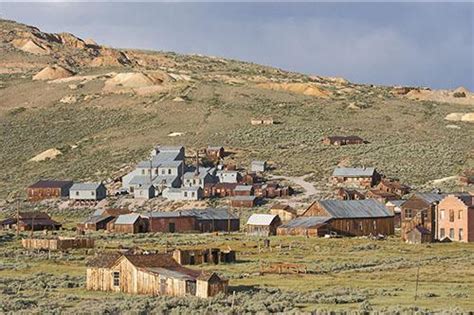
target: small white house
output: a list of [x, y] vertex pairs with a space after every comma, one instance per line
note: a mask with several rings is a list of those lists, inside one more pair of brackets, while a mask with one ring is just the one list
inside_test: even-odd
[[237, 171], [223, 170], [219, 170], [216, 175], [217, 175], [219, 182], [224, 183], [238, 183], [240, 179], [240, 173]]
[[176, 201], [193, 201], [202, 199], [203, 195], [203, 190], [199, 187], [184, 187], [180, 188], [167, 188], [163, 190], [162, 195], [165, 198], [169, 200]]
[[98, 201], [106, 198], [107, 192], [106, 187], [101, 183], [74, 183], [70, 189], [70, 193], [69, 195], [70, 199], [75, 200], [94, 201]]
[[251, 171], [254, 172], [265, 172], [266, 170], [266, 161], [252, 161], [251, 164]]
[[150, 199], [154, 197], [155, 197], [156, 192], [154, 186], [152, 185], [145, 185], [134, 189], [133, 193], [135, 199]]

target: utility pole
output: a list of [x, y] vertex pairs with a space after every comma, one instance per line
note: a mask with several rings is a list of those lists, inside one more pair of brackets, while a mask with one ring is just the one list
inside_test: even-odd
[[19, 220], [20, 214], [19, 216], [20, 205], [20, 201], [18, 197], [17, 201], [16, 222], [16, 236], [19, 237]]
[[416, 301], [418, 296], [418, 292], [419, 278], [420, 265], [418, 264], [417, 270], [416, 281], [415, 293], [414, 300]]

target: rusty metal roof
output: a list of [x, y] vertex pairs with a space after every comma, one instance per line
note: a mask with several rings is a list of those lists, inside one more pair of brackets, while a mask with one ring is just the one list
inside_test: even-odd
[[319, 201], [319, 205], [323, 208], [334, 218], [362, 218], [389, 217], [393, 217], [393, 213], [383, 204], [373, 199], [368, 199], [364, 200], [325, 200]]
[[29, 186], [28, 188], [64, 188], [69, 187], [73, 185], [73, 183], [72, 181], [52, 180], [40, 180], [35, 183]]
[[366, 168], [364, 167], [356, 168], [338, 167], [334, 169], [332, 176], [339, 177], [369, 177], [373, 176], [375, 172], [375, 168], [374, 167], [370, 167]]
[[320, 226], [331, 220], [331, 217], [322, 217], [313, 216], [309, 217], [299, 217], [292, 220], [280, 226], [280, 228], [308, 228]]

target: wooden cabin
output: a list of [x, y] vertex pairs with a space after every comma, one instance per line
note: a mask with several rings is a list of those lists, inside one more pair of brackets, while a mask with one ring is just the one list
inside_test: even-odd
[[206, 149], [206, 156], [209, 160], [213, 161], [217, 161], [224, 158], [225, 151], [223, 146], [208, 146]]
[[339, 188], [336, 193], [338, 198], [338, 199], [345, 200], [361, 200], [365, 199], [365, 194], [355, 189]]
[[148, 232], [148, 225], [149, 223], [147, 218], [135, 213], [125, 214], [120, 215], [116, 218], [107, 224], [107, 230], [117, 233], [127, 233], [131, 234], [142, 233]]
[[384, 191], [377, 189], [370, 189], [366, 194], [366, 198], [369, 199], [373, 199], [378, 201], [382, 203], [385, 203], [390, 200], [396, 200], [400, 198], [399, 196], [393, 193]]
[[87, 218], [82, 222], [77, 224], [77, 229], [80, 231], [90, 231], [107, 230], [107, 224], [116, 219], [119, 215], [132, 213], [129, 209], [113, 208], [110, 209], [100, 209], [95, 211], [92, 215]]
[[234, 192], [235, 188], [240, 184], [237, 183], [209, 183], [211, 184], [206, 184], [204, 187], [204, 197], [210, 198], [214, 197], [218, 197], [222, 198], [230, 196], [234, 196]]
[[406, 233], [406, 242], [412, 244], [417, 244], [428, 243], [432, 242], [432, 240], [431, 231], [422, 226], [416, 226], [410, 231]]
[[254, 190], [253, 186], [249, 185], [237, 185], [234, 190], [234, 196], [250, 196], [254, 194]]
[[61, 250], [73, 249], [84, 248], [94, 248], [94, 239], [86, 238], [70, 238], [58, 237], [51, 239], [34, 239], [30, 238], [26, 239], [22, 239], [22, 246], [27, 249], [44, 250], [50, 250], [54, 251]]
[[15, 215], [0, 222], [0, 226], [3, 230], [16, 229], [18, 228], [21, 231], [27, 231], [58, 230], [61, 228], [61, 224], [51, 219], [51, 217], [46, 213], [41, 212], [37, 211], [32, 211], [30, 212], [20, 212], [18, 215], [18, 221], [16, 215]]
[[297, 213], [295, 209], [288, 205], [285, 205], [277, 203], [278, 204], [273, 205], [270, 210], [270, 214], [279, 216], [282, 222], [287, 222], [293, 219], [297, 216]]
[[303, 216], [310, 217], [325, 217], [329, 218], [326, 223], [326, 227], [330, 233], [334, 233], [345, 236], [349, 236], [392, 235], [394, 234], [394, 214], [383, 204], [371, 198], [366, 200], [325, 200], [314, 202], [303, 214]]
[[380, 175], [375, 168], [371, 167], [366, 168], [366, 167], [353, 168], [343, 167], [337, 167], [333, 172], [331, 179], [331, 182], [335, 185], [349, 186], [363, 188], [369, 188], [375, 186], [380, 180]]
[[69, 191], [74, 182], [70, 181], [47, 180], [40, 180], [27, 188], [27, 196], [29, 201], [36, 201], [48, 199], [67, 198], [69, 195]]
[[227, 293], [228, 281], [221, 278], [215, 273], [211, 273], [190, 269], [182, 266], [174, 260], [172, 256], [168, 254], [127, 254], [113, 253], [99, 255], [88, 262], [87, 266], [86, 285], [87, 290], [118, 292], [133, 294], [137, 294], [175, 296], [196, 296], [202, 298], [206, 298], [214, 296], [220, 293]]
[[411, 189], [409, 186], [400, 183], [399, 181], [395, 180], [386, 179], [382, 179], [378, 185], [377, 184], [377, 189], [384, 192], [389, 193], [390, 193], [396, 196], [401, 197], [409, 193]]
[[246, 231], [248, 235], [261, 236], [267, 236], [276, 235], [277, 227], [281, 225], [281, 221], [278, 215], [266, 214], [252, 214], [249, 218], [246, 225]]
[[332, 145], [339, 146], [346, 145], [359, 144], [363, 144], [364, 140], [361, 138], [357, 136], [328, 136], [324, 138], [322, 142], [327, 145]]
[[178, 249], [174, 250], [172, 254], [174, 259], [181, 265], [196, 265], [209, 263], [209, 264], [232, 263], [236, 261], [236, 255], [235, 251], [231, 250], [221, 250], [218, 248], [210, 248], [206, 249]]
[[251, 208], [257, 205], [257, 197], [255, 196], [234, 196], [231, 200], [231, 205], [232, 207], [243, 208]]
[[283, 224], [277, 228], [277, 235], [281, 236], [290, 235], [292, 236], [321, 237], [328, 233], [328, 229], [327, 222], [332, 218], [328, 217], [319, 217], [310, 216], [306, 217], [298, 217], [288, 222]]

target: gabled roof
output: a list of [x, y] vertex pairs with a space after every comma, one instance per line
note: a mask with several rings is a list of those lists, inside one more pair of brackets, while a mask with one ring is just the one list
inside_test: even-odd
[[79, 191], [85, 191], [94, 190], [99, 189], [97, 188], [103, 184], [101, 183], [75, 183], [70, 189], [70, 190]]
[[109, 268], [114, 265], [114, 264], [122, 255], [121, 253], [117, 252], [109, 252], [107, 253], [103, 253], [92, 258], [87, 261], [86, 265], [87, 267], [104, 268]]
[[150, 218], [157, 218], [190, 217], [195, 217], [199, 220], [219, 220], [238, 219], [238, 217], [233, 214], [225, 209], [213, 208], [208, 208], [204, 209], [191, 209], [163, 212], [156, 211], [149, 214]]
[[63, 188], [74, 185], [73, 184], [73, 182], [71, 181], [49, 180], [40, 180], [35, 183], [29, 186], [28, 188]]
[[249, 185], [237, 185], [234, 189], [234, 191], [241, 191], [250, 192], [253, 188], [253, 186]]
[[253, 201], [258, 197], [254, 196], [235, 196], [231, 198], [233, 199], [231, 200], [242, 201]]
[[430, 193], [417, 193], [413, 196], [415, 196], [421, 199], [430, 204], [436, 203], [440, 201], [445, 197], [446, 197], [446, 194]]
[[398, 200], [391, 200], [387, 201], [387, 204], [389, 204], [389, 203], [396, 207], [400, 207], [405, 201], [406, 203], [406, 200], [400, 199]]
[[[51, 217], [46, 213], [38, 211], [29, 211], [27, 212], [19, 212], [18, 216], [19, 216], [20, 219], [33, 219], [34, 217], [35, 221], [37, 219], [50, 219]], [[16, 215], [12, 216], [16, 218]]]
[[185, 173], [184, 172], [183, 178], [186, 179], [195, 179], [193, 178], [202, 179], [206, 177], [206, 176], [210, 176], [209, 171], [211, 169], [207, 168], [201, 168], [200, 166], [199, 171], [199, 172], [197, 175], [195, 171], [189, 171]]
[[100, 215], [96, 216], [91, 216], [84, 220], [83, 223], [84, 224], [96, 224], [102, 221], [107, 220], [110, 218], [112, 218], [112, 216], [105, 216]]
[[367, 199], [365, 200], [325, 200], [319, 201], [319, 205], [327, 211], [331, 217], [336, 218], [362, 218], [389, 217], [393, 217], [393, 213], [383, 204], [373, 199]]
[[249, 218], [246, 224], [249, 225], [259, 225], [266, 226], [271, 225], [274, 220], [278, 217], [277, 215], [265, 214], [252, 214]]
[[330, 220], [331, 220], [331, 217], [322, 217], [312, 216], [310, 217], [298, 217], [280, 226], [280, 228], [312, 228], [317, 227], [323, 225]]
[[374, 167], [362, 168], [352, 168], [342, 167], [338, 167], [334, 169], [332, 176], [339, 177], [371, 177], [373, 176], [375, 172], [375, 168]]
[[127, 214], [119, 215], [115, 221], [115, 224], [134, 224], [140, 217], [140, 215], [135, 213], [131, 213], [133, 214]]
[[[152, 180], [151, 184], [154, 185], [158, 185], [162, 183], [171, 183], [179, 177], [175, 175], [159, 175], [153, 177]], [[150, 176], [144, 175], [136, 175], [130, 180], [130, 184], [133, 185], [138, 185], [142, 186], [146, 185], [150, 185]]]

